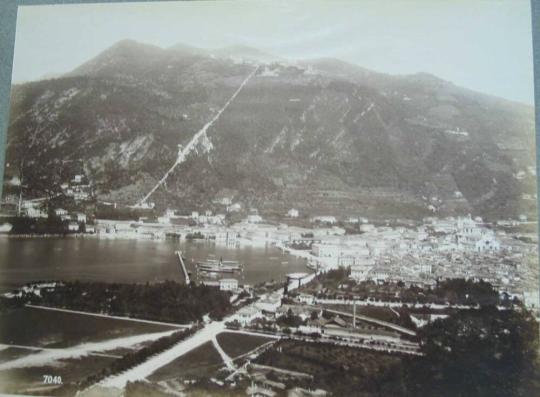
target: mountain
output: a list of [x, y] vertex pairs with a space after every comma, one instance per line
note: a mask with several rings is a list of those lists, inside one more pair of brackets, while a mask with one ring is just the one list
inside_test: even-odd
[[285, 61], [284, 59], [248, 46], [237, 45], [235, 46], [229, 46], [217, 49], [211, 52], [211, 54], [217, 57], [234, 59], [246, 61], [259, 62], [267, 63], [280, 61], [281, 62]]
[[22, 172], [30, 197], [54, 193], [77, 167], [83, 170], [97, 189], [99, 199], [132, 205], [142, 197], [175, 162], [179, 144], [184, 146], [215, 115], [258, 64], [257, 71], [197, 145], [197, 153], [192, 153], [150, 198], [161, 208], [206, 208], [215, 196], [226, 192], [245, 205], [267, 213], [282, 213], [293, 206], [308, 214], [360, 215], [377, 218], [394, 217], [417, 218], [431, 214], [443, 215], [471, 213], [493, 219], [534, 213], [536, 201], [527, 196], [536, 194], [534, 114], [533, 107], [474, 92], [431, 75], [389, 76], [333, 59], [315, 59], [289, 64], [271, 56], [267, 62], [255, 57], [258, 51], [241, 47], [218, 51], [205, 51], [182, 45], [164, 49], [132, 41], [121, 41], [63, 77], [13, 86], [7, 148], [8, 174]]

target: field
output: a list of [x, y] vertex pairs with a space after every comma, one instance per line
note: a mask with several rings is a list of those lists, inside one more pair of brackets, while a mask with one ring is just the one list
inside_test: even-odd
[[225, 332], [217, 335], [217, 340], [220, 345], [225, 352], [232, 358], [242, 355], [251, 351], [259, 346], [274, 339], [272, 339], [260, 336], [250, 335], [245, 335]]
[[69, 347], [86, 342], [95, 342], [134, 335], [166, 331], [174, 328], [168, 326], [112, 319], [25, 307], [0, 314], [0, 344], [13, 344], [55, 348]]
[[212, 376], [224, 364], [218, 352], [216, 351], [211, 342], [208, 342], [195, 349], [183, 356], [162, 367], [149, 376], [148, 380], [157, 382], [162, 380], [166, 380], [179, 377], [182, 378], [201, 378], [207, 376]]
[[1, 348], [0, 349], [0, 363], [6, 362], [23, 356], [29, 354], [29, 351], [27, 349], [11, 347], [3, 347]]

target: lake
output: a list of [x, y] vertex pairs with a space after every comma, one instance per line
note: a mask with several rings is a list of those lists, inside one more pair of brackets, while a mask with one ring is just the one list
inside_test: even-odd
[[[273, 280], [284, 280], [286, 273], [299, 272], [308, 272], [305, 259], [298, 258], [283, 253], [275, 247], [269, 246], [262, 247], [256, 246], [228, 247], [205, 241], [143, 240], [130, 240], [86, 238], [9, 238], [0, 238], [0, 291], [4, 292], [29, 282], [40, 280], [77, 280], [133, 283], [138, 282], [154, 282], [166, 280], [184, 281], [178, 260], [174, 254], [175, 250], [182, 250], [189, 270], [194, 272], [195, 262], [210, 259], [236, 260], [245, 265], [243, 273], [236, 273], [232, 276], [239, 279], [240, 283], [252, 284]], [[229, 273], [222, 277], [231, 277]]]

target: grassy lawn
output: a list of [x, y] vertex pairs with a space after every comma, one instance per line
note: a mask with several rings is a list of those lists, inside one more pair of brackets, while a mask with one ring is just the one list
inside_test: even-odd
[[232, 358], [234, 358], [240, 355], [244, 354], [273, 339], [259, 336], [249, 335], [245, 335], [227, 332], [223, 332], [217, 336], [217, 340], [220, 345], [225, 352]]
[[13, 360], [19, 357], [21, 357], [32, 353], [34, 352], [27, 349], [26, 349], [10, 347], [5, 347], [7, 348], [0, 349], [0, 363]]
[[223, 366], [223, 361], [211, 342], [208, 342], [154, 372], [148, 379], [151, 381], [158, 381], [165, 380], [177, 377], [186, 378], [199, 378], [213, 376], [220, 367]]
[[5, 313], [0, 314], [0, 343], [27, 345], [32, 346], [58, 348], [74, 346], [86, 342], [96, 342], [116, 338], [148, 333], [161, 332], [172, 329], [172, 327], [155, 324], [135, 322], [63, 312], [59, 312], [41, 309], [24, 307]]

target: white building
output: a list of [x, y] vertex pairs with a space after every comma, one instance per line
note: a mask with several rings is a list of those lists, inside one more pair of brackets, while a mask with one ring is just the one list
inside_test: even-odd
[[418, 264], [418, 271], [421, 273], [427, 274], [431, 274], [433, 269], [432, 268], [432, 264], [428, 262], [423, 262]]
[[159, 224], [170, 224], [170, 217], [166, 215], [164, 216], [158, 217], [157, 220]]
[[241, 211], [242, 207], [240, 203], [234, 203], [234, 204], [227, 206], [226, 209], [227, 212], [237, 212]]
[[47, 213], [43, 210], [41, 208], [35, 207], [30, 206], [25, 209], [25, 214], [27, 217], [34, 218], [45, 218], [47, 217]]
[[230, 245], [236, 245], [237, 241], [237, 234], [236, 232], [224, 231], [217, 231], [215, 235], [215, 239], [216, 243]]
[[228, 206], [232, 204], [232, 198], [225, 196], [221, 197], [219, 197], [213, 200], [214, 203], [226, 206]]
[[370, 273], [368, 278], [376, 282], [383, 282], [387, 281], [390, 275], [389, 271], [387, 269], [383, 268], [377, 268], [373, 270]]
[[114, 224], [114, 228], [117, 233], [128, 232], [133, 232], [134, 230], [131, 224], [131, 222], [124, 222], [120, 221]]
[[166, 209], [165, 215], [163, 215], [169, 218], [175, 218], [176, 216], [175, 211], [171, 209]]
[[277, 294], [278, 293], [274, 293], [267, 296], [262, 297], [260, 300], [255, 303], [255, 305], [259, 310], [271, 313], [275, 313], [281, 305], [281, 295]]
[[498, 252], [500, 249], [500, 242], [492, 235], [485, 235], [479, 239], [475, 244], [475, 251], [478, 252]]
[[313, 255], [320, 257], [327, 258], [337, 257], [339, 256], [341, 251], [341, 247], [339, 245], [335, 244], [323, 244], [315, 243], [317, 244], [312, 244], [312, 251]]
[[227, 278], [219, 280], [219, 289], [223, 291], [234, 291], [238, 289], [238, 280], [237, 280], [233, 278]]
[[297, 209], [293, 208], [288, 211], [287, 216], [290, 218], [298, 218], [299, 214], [299, 211]]
[[68, 230], [71, 231], [77, 231], [79, 230], [79, 226], [78, 223], [74, 222], [70, 222], [68, 225]]
[[297, 299], [300, 303], [304, 303], [310, 305], [314, 304], [315, 300], [315, 298], [313, 295], [302, 293], [300, 293], [297, 298]]
[[337, 223], [337, 219], [333, 216], [316, 216], [311, 219], [312, 223], [320, 223], [333, 224]]
[[359, 282], [367, 280], [369, 271], [372, 269], [367, 267], [361, 266], [353, 266], [352, 268], [351, 266], [351, 271], [350, 278], [356, 281], [357, 282]]
[[262, 221], [262, 217], [260, 215], [256, 214], [252, 214], [247, 216], [247, 222], [250, 223], [259, 223]]
[[64, 209], [60, 208], [58, 208], [53, 211], [55, 211], [55, 215], [59, 217], [64, 216], [62, 215], [67, 215], [68, 212]]
[[479, 237], [482, 233], [482, 228], [477, 225], [477, 222], [472, 219], [470, 216], [466, 217], [458, 217], [456, 221], [456, 232], [464, 236], [471, 237]]
[[13, 176], [7, 183], [8, 185], [13, 186], [19, 186], [21, 185], [21, 181], [19, 177], [17, 176]]
[[375, 226], [372, 224], [367, 223], [360, 225], [360, 229], [359, 229], [362, 233], [366, 233], [371, 232], [375, 230]]
[[262, 316], [262, 312], [252, 305], [241, 308], [233, 318], [233, 319], [238, 321], [241, 325], [245, 326], [246, 325], [252, 321], [257, 318], [261, 318]]
[[75, 214], [77, 222], [82, 223], [86, 223], [87, 219], [87, 218], [86, 214], [80, 212]]

